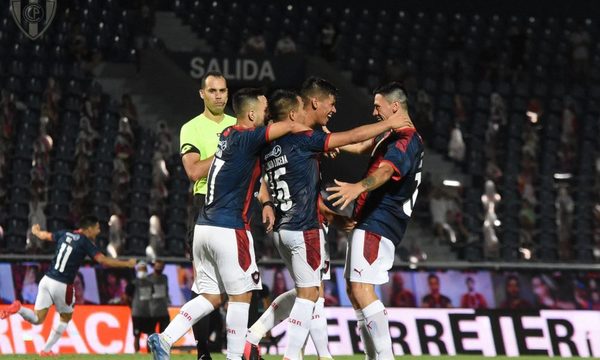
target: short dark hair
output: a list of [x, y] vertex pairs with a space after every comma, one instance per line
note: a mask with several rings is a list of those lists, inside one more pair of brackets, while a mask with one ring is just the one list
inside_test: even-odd
[[99, 220], [96, 216], [92, 215], [85, 215], [80, 219], [79, 223], [79, 227], [80, 229], [84, 229], [95, 226], [99, 221]]
[[205, 89], [206, 85], [206, 81], [208, 77], [213, 76], [213, 77], [217, 77], [225, 79], [224, 75], [221, 72], [217, 71], [209, 71], [205, 73], [201, 79], [201, 89]]
[[269, 115], [271, 120], [276, 121], [282, 120], [291, 110], [293, 110], [299, 106], [298, 94], [292, 91], [279, 89], [274, 92], [269, 98], [268, 104], [269, 111]]
[[465, 283], [471, 282], [475, 282], [475, 280], [470, 276], [469, 276], [465, 279]]
[[317, 97], [322, 98], [322, 97], [331, 95], [337, 97], [338, 93], [338, 89], [334, 85], [328, 81], [322, 78], [311, 76], [304, 81], [301, 87], [300, 94], [305, 102], [309, 102], [308, 101], [310, 97]]
[[396, 101], [400, 102], [402, 106], [406, 109], [408, 109], [408, 104], [407, 93], [404, 87], [401, 83], [397, 82], [392, 82], [381, 86], [377, 88], [373, 91], [373, 95], [379, 94], [383, 96], [387, 101], [392, 102]]
[[439, 277], [435, 274], [431, 273], [433, 274], [429, 274], [428, 279], [429, 282], [432, 279], [436, 279], [439, 283]]
[[264, 96], [264, 90], [257, 88], [242, 88], [236, 92], [233, 96], [232, 104], [234, 113], [238, 116], [244, 112], [249, 104], [258, 100], [258, 97]]
[[514, 280], [518, 284], [520, 284], [519, 278], [515, 275], [508, 275], [506, 278], [505, 284], [507, 285], [510, 281]]

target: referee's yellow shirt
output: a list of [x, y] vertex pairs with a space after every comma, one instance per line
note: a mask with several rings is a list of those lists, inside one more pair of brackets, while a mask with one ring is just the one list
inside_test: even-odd
[[[205, 115], [201, 114], [186, 123], [181, 127], [180, 136], [180, 154], [182, 156], [188, 153], [199, 153], [201, 161], [213, 155], [216, 151], [220, 135], [223, 130], [228, 127], [236, 124], [236, 118], [226, 115], [219, 124], [207, 118]], [[207, 189], [207, 179], [204, 177], [194, 182], [193, 194], [202, 194], [206, 195]]]

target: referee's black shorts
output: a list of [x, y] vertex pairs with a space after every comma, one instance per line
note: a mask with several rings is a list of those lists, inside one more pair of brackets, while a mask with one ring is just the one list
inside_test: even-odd
[[193, 242], [194, 230], [197, 219], [201, 209], [203, 208], [205, 201], [205, 194], [195, 194], [193, 198], [192, 208], [188, 214], [187, 225], [187, 236], [186, 251], [190, 260], [193, 261], [193, 251], [192, 253], [193, 245], [192, 247]]

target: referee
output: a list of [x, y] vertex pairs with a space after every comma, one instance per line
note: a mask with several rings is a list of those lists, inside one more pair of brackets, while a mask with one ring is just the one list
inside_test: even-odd
[[[194, 182], [193, 193], [193, 205], [192, 210], [188, 215], [188, 251], [191, 259], [193, 257], [192, 246], [195, 223], [200, 211], [204, 204], [207, 190], [207, 176], [218, 144], [220, 133], [226, 128], [236, 124], [236, 118], [223, 113], [229, 97], [226, 80], [220, 72], [207, 72], [202, 79], [199, 93], [204, 102], [204, 112], [183, 125], [180, 132], [180, 152], [185, 170], [189, 179]], [[208, 338], [210, 334], [211, 324], [222, 321], [218, 308], [213, 313], [203, 318], [192, 327], [197, 346], [197, 358], [204, 360], [211, 359], [208, 347]], [[194, 281], [192, 288], [192, 298], [198, 296], [198, 289]]]

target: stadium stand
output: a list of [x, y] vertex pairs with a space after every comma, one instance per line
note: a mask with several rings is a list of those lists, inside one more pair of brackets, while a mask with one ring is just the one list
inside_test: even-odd
[[[264, 41], [266, 54], [276, 52], [279, 34], [290, 34], [298, 53], [323, 57], [350, 74], [355, 85], [369, 89], [389, 80], [403, 80], [414, 102], [413, 113], [429, 148], [446, 157], [454, 128], [460, 132], [466, 146], [464, 156], [453, 160], [469, 181], [451, 195], [458, 210], [449, 225], [458, 237], [452, 244], [458, 259], [516, 261], [522, 260], [591, 262], [600, 258], [598, 170], [594, 168], [598, 157], [598, 102], [600, 98], [600, 47], [595, 43], [600, 31], [594, 19], [564, 17], [426, 12], [371, 8], [349, 5], [339, 10], [327, 5], [261, 1], [237, 2], [178, 0], [171, 9], [218, 52], [229, 55], [248, 50], [248, 39]], [[2, 91], [2, 145], [0, 149], [0, 223], [6, 232], [0, 240], [2, 251], [22, 253], [27, 249], [27, 229], [30, 215], [37, 213], [31, 204], [44, 206], [49, 230], [70, 225], [83, 210], [92, 210], [106, 223], [113, 213], [122, 217], [126, 234], [125, 252], [141, 256], [149, 242], [149, 217], [158, 212], [165, 230], [164, 254], [183, 257], [185, 232], [184, 216], [188, 206], [187, 179], [177, 154], [161, 152], [168, 173], [162, 182], [155, 182], [157, 132], [140, 126], [136, 118], [123, 126], [124, 112], [95, 84], [91, 69], [101, 60], [136, 61], [133, 25], [137, 12], [111, 0], [68, 3], [69, 8], [41, 40], [30, 46], [20, 45], [22, 37], [5, 7], [0, 12], [0, 48], [5, 55], [0, 62], [0, 87]], [[491, 227], [500, 242], [496, 250], [489, 244], [483, 225], [485, 214], [482, 198], [486, 179], [493, 179], [500, 198], [495, 207], [499, 221]], [[415, 215], [428, 228], [435, 228], [425, 205]], [[427, 204], [437, 189], [421, 194], [421, 204]], [[104, 229], [99, 245], [108, 244], [108, 228]], [[45, 134], [55, 141], [49, 145]]]

